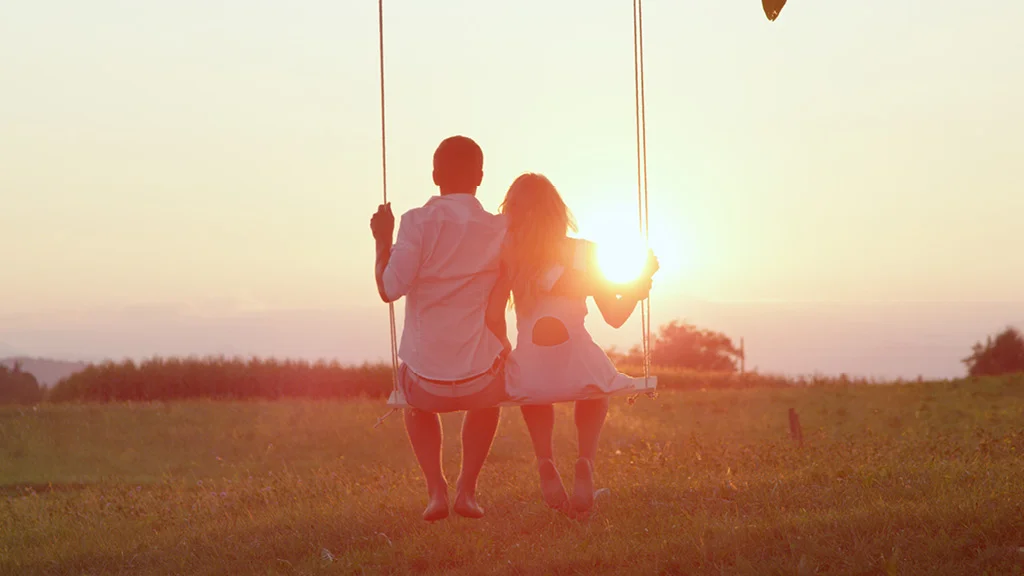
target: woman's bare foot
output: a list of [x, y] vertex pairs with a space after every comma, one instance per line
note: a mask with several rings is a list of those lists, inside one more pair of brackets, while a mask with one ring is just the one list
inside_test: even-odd
[[571, 500], [572, 512], [579, 517], [585, 517], [590, 511], [593, 506], [594, 500], [594, 476], [593, 463], [589, 459], [583, 458], [579, 458], [575, 465], [575, 473], [574, 490]]
[[568, 496], [565, 490], [560, 476], [552, 460], [550, 459], [543, 459], [538, 461], [538, 468], [542, 493], [545, 503], [552, 508], [564, 512], [568, 511], [569, 503]]
[[447, 488], [442, 491], [438, 491], [430, 495], [430, 499], [426, 508], [422, 515], [424, 520], [430, 522], [439, 521], [449, 516], [449, 502]]
[[484, 517], [484, 510], [477, 502], [474, 493], [464, 492], [458, 492], [455, 499], [454, 510], [457, 514], [466, 518], [477, 519]]

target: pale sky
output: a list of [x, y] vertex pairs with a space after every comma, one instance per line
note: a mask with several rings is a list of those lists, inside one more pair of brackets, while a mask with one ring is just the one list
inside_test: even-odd
[[[0, 5], [0, 316], [69, 315], [151, 307], [212, 313], [373, 310], [386, 347], [386, 309], [375, 302], [368, 217], [380, 199], [376, 1], [115, 1], [34, 0]], [[942, 1], [790, 2], [776, 23], [769, 23], [756, 0], [717, 2], [649, 0], [645, 3], [649, 166], [653, 241], [664, 266], [653, 296], [656, 324], [687, 315], [687, 302], [1019, 302], [1024, 299], [1024, 190], [1019, 175], [1024, 151], [1024, 2], [996, 0], [971, 5]], [[631, 1], [492, 2], [386, 0], [390, 191], [397, 212], [422, 203], [431, 194], [430, 155], [441, 138], [458, 133], [474, 137], [485, 151], [484, 206], [495, 210], [507, 186], [523, 170], [546, 173], [580, 219], [582, 234], [599, 240], [636, 230]]]

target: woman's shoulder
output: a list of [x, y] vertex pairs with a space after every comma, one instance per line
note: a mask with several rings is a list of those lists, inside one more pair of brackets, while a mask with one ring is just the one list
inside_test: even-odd
[[592, 292], [591, 287], [593, 283], [593, 274], [596, 269], [596, 245], [592, 242], [585, 239], [566, 237], [561, 258], [559, 264], [555, 267], [558, 271], [556, 280], [551, 287], [551, 291], [554, 295], [585, 298]]
[[593, 251], [596, 247], [596, 243], [590, 240], [583, 238], [566, 237], [567, 241], [572, 248], [577, 251]]
[[587, 270], [592, 269], [595, 262], [596, 262], [597, 246], [593, 241], [581, 238], [567, 238], [566, 249], [566, 263], [572, 268], [578, 270]]

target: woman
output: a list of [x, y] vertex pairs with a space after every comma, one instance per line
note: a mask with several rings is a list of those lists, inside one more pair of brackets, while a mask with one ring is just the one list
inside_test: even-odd
[[[576, 229], [570, 212], [553, 184], [541, 174], [523, 174], [510, 186], [500, 210], [507, 220], [507, 232], [502, 257], [502, 272], [489, 301], [486, 323], [510, 350], [505, 323], [505, 309], [510, 297], [517, 315], [518, 341], [515, 350], [510, 353], [506, 367], [506, 388], [510, 399], [519, 403], [536, 453], [543, 496], [548, 506], [583, 517], [593, 506], [594, 465], [600, 433], [607, 415], [610, 393], [635, 387], [633, 379], [618, 372], [603, 350], [592, 339], [584, 325], [588, 297], [593, 297], [606, 323], [621, 328], [650, 289], [652, 276], [658, 269], [657, 261], [651, 253], [642, 276], [630, 284], [614, 284], [603, 278], [597, 266], [594, 244], [566, 236], [568, 231]], [[572, 498], [568, 496], [553, 462], [553, 440], [554, 410], [551, 403], [575, 399], [578, 452]]]

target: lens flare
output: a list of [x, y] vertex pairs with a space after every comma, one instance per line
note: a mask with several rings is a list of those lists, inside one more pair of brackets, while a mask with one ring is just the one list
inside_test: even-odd
[[604, 276], [609, 280], [616, 283], [626, 283], [638, 278], [644, 270], [647, 259], [647, 250], [641, 240], [628, 237], [601, 241], [596, 244], [596, 251], [598, 264]]

